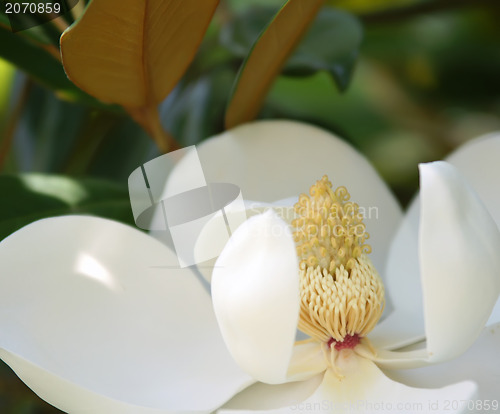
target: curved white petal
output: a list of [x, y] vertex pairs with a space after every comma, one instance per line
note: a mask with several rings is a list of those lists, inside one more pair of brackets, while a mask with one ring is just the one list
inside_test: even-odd
[[[384, 274], [388, 245], [402, 215], [399, 205], [375, 170], [366, 159], [349, 145], [332, 134], [316, 127], [301, 123], [284, 121], [259, 121], [244, 125], [202, 142], [197, 148], [207, 182], [228, 182], [238, 185], [242, 191], [243, 198], [268, 202], [297, 196], [301, 193], [307, 193], [311, 185], [327, 173], [334, 186], [346, 186], [352, 196], [352, 200], [360, 205], [364, 210], [367, 228], [371, 236], [370, 243], [374, 249], [371, 258], [380, 274]], [[189, 171], [191, 163], [181, 161], [174, 170], [170, 179], [174, 182], [176, 174], [180, 181]]]
[[[466, 350], [480, 333], [500, 293], [500, 260], [497, 253], [500, 246], [500, 237], [495, 224], [480, 201], [451, 165], [441, 162], [421, 166], [421, 204], [422, 213], [420, 243], [421, 267], [428, 343], [428, 356], [380, 351], [375, 361], [387, 368], [401, 368], [426, 365], [430, 362], [453, 358]], [[420, 295], [415, 294], [415, 298], [406, 303], [395, 300], [396, 311], [383, 321], [370, 335], [370, 339], [376, 347], [392, 349], [412, 343], [401, 339], [405, 336], [414, 340], [421, 339], [417, 334], [422, 327], [418, 314]], [[400, 256], [390, 261], [387, 269], [394, 270], [399, 264], [402, 269], [415, 262], [415, 238], [409, 234], [420, 211], [413, 205], [397, 235], [396, 241], [409, 244], [409, 248], [399, 245], [392, 245], [391, 255], [398, 251]], [[390, 287], [417, 292], [413, 270], [407, 269], [412, 275], [405, 286], [395, 273], [389, 273], [389, 279], [394, 282]], [[411, 307], [416, 310], [411, 314]]]
[[133, 412], [212, 411], [252, 381], [239, 369], [226, 351], [208, 295], [190, 270], [173, 268], [177, 260], [169, 250], [160, 243], [133, 228], [107, 220], [89, 217], [70, 216], [43, 220], [26, 227], [4, 240], [0, 245], [0, 345], [2, 357], [34, 391], [62, 410], [73, 413], [88, 412], [124, 413]]
[[[68, 413], [75, 414], [110, 413], [115, 414], [160, 414], [173, 413], [168, 409], [151, 408], [144, 406], [140, 406], [113, 399], [101, 394], [92, 391], [51, 372], [17, 355], [0, 348], [0, 358], [10, 366], [23, 381], [35, 391], [38, 396], [61, 410]], [[198, 413], [207, 412], [209, 411], [196, 411]]]
[[[271, 209], [281, 218], [288, 223], [291, 223], [295, 213], [292, 207], [287, 204], [282, 204], [281, 202], [271, 203], [264, 203], [246, 200], [244, 203], [244, 215], [248, 218], [261, 214], [270, 209]], [[202, 256], [197, 252], [202, 251], [206, 251], [213, 242], [214, 239], [219, 237], [220, 229], [218, 225], [220, 218], [215, 216], [208, 221], [201, 231], [195, 245], [194, 256], [197, 259]], [[212, 274], [217, 258], [206, 261], [197, 260], [197, 268], [205, 280], [209, 283], [211, 282]], [[235, 223], [242, 215], [240, 210], [233, 208], [226, 208], [224, 212], [229, 223]], [[233, 227], [233, 232], [237, 229], [239, 225]]]
[[425, 336], [422, 290], [420, 275], [420, 267], [418, 247], [419, 218], [420, 210], [420, 198], [411, 204], [394, 237], [389, 250], [386, 272], [385, 285], [386, 291], [392, 301], [393, 311], [386, 318], [381, 321], [369, 335], [370, 339], [375, 347], [394, 350], [422, 340]]
[[[457, 168], [461, 174], [465, 177], [472, 187], [477, 193], [499, 228], [500, 228], [500, 192], [497, 191], [500, 174], [500, 165], [498, 161], [500, 154], [500, 132], [490, 133], [467, 143], [451, 154], [446, 160]], [[488, 324], [500, 322], [500, 298], [496, 306], [489, 319]]]
[[[409, 342], [405, 339], [412, 338], [416, 341], [424, 335], [422, 301], [422, 294], [420, 284], [420, 267], [418, 253], [418, 233], [420, 210], [420, 197], [417, 196], [410, 205], [390, 247], [387, 266], [386, 288], [396, 310], [391, 316], [396, 319], [394, 323], [388, 320], [386, 325], [390, 333], [384, 328], [378, 332], [374, 331], [369, 337], [375, 337], [374, 342], [382, 346], [394, 349]], [[459, 172], [477, 193], [496, 223], [500, 228], [500, 194], [497, 190], [500, 173], [500, 165], [498, 161], [500, 154], [500, 133], [497, 132], [480, 137], [469, 142], [459, 148], [449, 156], [445, 160], [457, 168]], [[488, 324], [500, 322], [500, 298], [489, 319]], [[412, 317], [407, 320], [407, 326], [403, 326], [397, 322], [402, 319], [398, 314], [400, 310], [407, 313], [404, 317]], [[389, 326], [397, 326], [402, 329], [391, 330]], [[410, 294], [396, 293], [410, 291]]]
[[446, 161], [455, 166], [476, 192], [499, 227], [500, 225], [500, 194], [496, 189], [498, 185], [498, 178], [500, 175], [500, 165], [498, 161], [500, 154], [500, 132], [483, 136], [469, 142], [462, 146], [445, 159]]
[[260, 381], [270, 383], [284, 382], [295, 339], [299, 310], [299, 272], [295, 246], [291, 233], [286, 223], [270, 210], [263, 214], [252, 217], [237, 229], [217, 260], [212, 279], [212, 296], [215, 312], [224, 339], [233, 357], [244, 370]]
[[[464, 401], [478, 412], [488, 411], [493, 412], [500, 410], [499, 392], [500, 388], [500, 324], [485, 329], [472, 347], [462, 355], [448, 362], [411, 370], [387, 371], [391, 378], [415, 387], [441, 387], [452, 382], [471, 380], [478, 384], [477, 398], [469, 401], [465, 397], [459, 399]], [[484, 408], [475, 405], [488, 400], [490, 405], [496, 401], [496, 407]]]
[[453, 358], [461, 354], [476, 340], [483, 328], [500, 293], [500, 234], [493, 220], [474, 192], [464, 181], [454, 167], [444, 162], [420, 165], [421, 183], [420, 260], [424, 303], [424, 311], [429, 361], [440, 361]]
[[[339, 377], [331, 370], [327, 371], [321, 384], [311, 397], [285, 408], [259, 412], [270, 413], [317, 412], [324, 413], [338, 412], [343, 413], [375, 413], [379, 412], [390, 413], [444, 412], [443, 405], [446, 401], [473, 398], [476, 391], [476, 385], [471, 382], [463, 382], [438, 389], [417, 389], [392, 381], [372, 362], [349, 351], [339, 354], [337, 361], [339, 370], [343, 377]], [[220, 410], [221, 413], [255, 413], [259, 411], [244, 410], [240, 411]], [[461, 412], [450, 407], [448, 412], [455, 413]], [[438, 408], [434, 409], [430, 404], [438, 404]]]

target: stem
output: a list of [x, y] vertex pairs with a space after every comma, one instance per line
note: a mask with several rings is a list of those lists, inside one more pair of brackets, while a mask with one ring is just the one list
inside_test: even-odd
[[498, 0], [436, 0], [423, 2], [412, 5], [406, 7], [396, 8], [378, 12], [361, 15], [359, 16], [363, 22], [367, 24], [378, 23], [387, 23], [415, 17], [424, 14], [426, 14], [465, 7], [477, 7], [487, 5], [498, 5]]
[[139, 108], [125, 108], [131, 116], [151, 137], [155, 142], [157, 146], [162, 153], [167, 153], [180, 148], [180, 146], [173, 136], [166, 132], [161, 125], [158, 109], [155, 105]]
[[10, 152], [13, 143], [16, 130], [29, 96], [33, 84], [29, 77], [25, 79], [21, 92], [6, 127], [5, 131], [4, 138], [0, 145], [0, 171], [4, 170], [7, 157]]

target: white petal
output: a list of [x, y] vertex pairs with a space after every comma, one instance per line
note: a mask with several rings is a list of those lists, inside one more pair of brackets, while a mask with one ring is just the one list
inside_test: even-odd
[[[351, 198], [364, 209], [367, 228], [371, 236], [370, 240], [373, 250], [371, 258], [380, 274], [384, 274], [388, 245], [402, 215], [399, 205], [377, 173], [364, 157], [345, 142], [330, 133], [316, 127], [292, 121], [259, 121], [244, 125], [205, 141], [197, 147], [207, 182], [228, 182], [238, 185], [242, 191], [243, 198], [268, 202], [297, 196], [301, 193], [307, 193], [311, 185], [327, 173], [334, 186], [346, 186], [351, 194]], [[173, 172], [182, 179], [189, 170], [189, 164], [181, 161]]]
[[373, 330], [368, 336], [373, 346], [377, 349], [381, 349], [394, 350], [421, 341], [425, 336], [425, 331], [423, 319], [423, 315], [420, 310], [421, 305], [412, 310], [405, 307], [399, 307], [396, 305], [394, 311], [387, 316], [383, 321], [379, 322]]
[[323, 378], [323, 374], [319, 374], [307, 380], [294, 382], [288, 382], [283, 384], [273, 385], [261, 383], [257, 383], [244, 390], [222, 407], [218, 412], [222, 412], [236, 410], [243, 413], [248, 411], [263, 412], [268, 412], [264, 410], [272, 410], [277, 408], [288, 407], [306, 399], [311, 396], [321, 383]]
[[212, 278], [212, 295], [215, 312], [225, 341], [232, 355], [243, 369], [259, 381], [270, 383], [284, 382], [295, 339], [299, 310], [299, 272], [296, 251], [292, 236], [287, 224], [271, 211], [262, 214], [252, 217], [238, 228], [219, 257]]
[[376, 326], [374, 330], [370, 333], [369, 337], [375, 347], [393, 350], [422, 340], [425, 336], [422, 291], [420, 276], [420, 266], [418, 252], [418, 232], [420, 203], [412, 203], [395, 235], [389, 250], [385, 281], [386, 294], [390, 297], [393, 308], [392, 312]]
[[[392, 351], [381, 349], [376, 349], [365, 345], [361, 345], [356, 348], [356, 353], [361, 356], [366, 358], [374, 362], [382, 368], [393, 370], [419, 368], [430, 364], [427, 351], [425, 347], [425, 343], [421, 342], [417, 344], [420, 346], [410, 350], [404, 350]], [[413, 343], [409, 348], [416, 347]]]
[[500, 133], [493, 133], [476, 139], [464, 145], [447, 157], [446, 161], [455, 166], [477, 193], [495, 221], [500, 227], [500, 194], [496, 189], [498, 185], [498, 179], [500, 175], [500, 165], [498, 161], [500, 154]]
[[306, 341], [299, 342], [294, 346], [292, 355], [287, 374], [287, 381], [302, 381], [310, 378], [326, 370], [327, 366], [322, 347], [325, 345], [315, 341], [305, 340]]
[[[500, 324], [485, 329], [472, 347], [459, 357], [450, 361], [422, 368], [402, 371], [388, 371], [388, 375], [394, 379], [416, 387], [441, 387], [452, 382], [459, 381], [471, 380], [478, 384], [478, 393], [475, 400], [465, 402], [472, 406], [488, 400], [490, 405], [496, 400], [496, 408], [485, 409], [476, 409], [477, 412], [487, 411], [496, 412], [500, 406], [499, 396], [500, 384]], [[468, 400], [464, 397], [459, 400]]]
[[132, 412], [211, 411], [251, 382], [249, 377], [240, 371], [225, 349], [208, 295], [190, 270], [170, 267], [177, 260], [169, 250], [160, 243], [133, 228], [104, 219], [72, 216], [43, 220], [26, 227], [0, 243], [0, 345], [2, 356], [31, 388], [58, 408], [71, 413], [87, 412], [125, 413]]
[[38, 396], [63, 411], [73, 414], [99, 414], [103, 413], [120, 414], [162, 414], [173, 413], [168, 409], [151, 408], [144, 406], [140, 406], [120, 401], [92, 391], [51, 372], [27, 360], [0, 348], [0, 358], [8, 364], [24, 382], [36, 392]]
[[[261, 413], [327, 412], [366, 413], [391, 413], [444, 412], [443, 407], [446, 401], [472, 398], [475, 394], [477, 388], [473, 382], [464, 382], [452, 385], [439, 389], [416, 389], [390, 380], [374, 363], [351, 352], [342, 352], [337, 360], [339, 370], [344, 377], [340, 378], [331, 370], [327, 370], [322, 383], [312, 396], [303, 401], [299, 401], [286, 408], [259, 412]], [[255, 413], [256, 411], [242, 411], [220, 410], [223, 414], [234, 413]], [[461, 411], [451, 408], [446, 412], [456, 413]], [[438, 404], [437, 410], [432, 404]]]
[[[500, 229], [500, 192], [497, 191], [500, 174], [500, 164], [498, 161], [500, 154], [500, 133], [496, 132], [478, 138], [465, 144], [445, 159], [459, 170], [479, 196]], [[496, 307], [487, 323], [489, 324], [500, 322], [500, 298]]]
[[421, 187], [420, 260], [424, 302], [424, 310], [429, 361], [440, 361], [453, 358], [464, 352], [475, 340], [481, 332], [500, 293], [500, 234], [493, 220], [474, 192], [464, 181], [454, 167], [444, 162], [437, 162], [420, 166]]
[[[244, 201], [245, 210], [243, 215], [249, 218], [262, 213], [272, 208], [277, 215], [288, 223], [291, 223], [295, 213], [293, 208], [280, 202], [272, 203], [265, 203], [250, 201]], [[213, 240], [219, 237], [220, 230], [216, 224], [220, 218], [216, 217], [207, 222], [200, 233], [195, 246], [194, 257], [199, 259], [198, 250], [207, 250], [207, 246], [213, 244]], [[217, 258], [206, 261], [197, 260], [197, 269], [205, 280], [209, 283], [211, 282], [212, 274]], [[242, 216], [241, 212], [237, 209], [225, 208], [225, 215], [229, 222], [235, 222]], [[232, 228], [233, 232], [238, 228], [239, 225]]]
[[[369, 335], [377, 345], [393, 349], [408, 343], [408, 337], [415, 341], [423, 337], [424, 333], [423, 323], [422, 294], [420, 284], [420, 267], [418, 253], [418, 233], [420, 210], [420, 197], [417, 196], [410, 205], [402, 223], [395, 236], [390, 248], [387, 266], [386, 287], [387, 293], [391, 297], [395, 310], [394, 314], [389, 317], [395, 318], [395, 322], [387, 321], [386, 327], [378, 327]], [[500, 194], [496, 189], [500, 172], [500, 166], [498, 159], [500, 152], [500, 133], [494, 133], [479, 138], [465, 144], [445, 159], [457, 168], [460, 173], [477, 193], [496, 223], [500, 227]], [[500, 322], [500, 298], [487, 323], [489, 324]], [[403, 326], [397, 322], [406, 317], [407, 325]], [[390, 326], [398, 325], [397, 329], [391, 330]]]
[[488, 326], [500, 322], [500, 297], [497, 301], [495, 306], [493, 310], [492, 311], [487, 323]]

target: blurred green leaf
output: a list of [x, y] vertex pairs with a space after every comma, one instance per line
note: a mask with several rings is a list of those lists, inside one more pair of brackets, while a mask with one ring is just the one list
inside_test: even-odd
[[254, 119], [257, 115], [268, 92], [274, 80], [280, 73], [286, 61], [294, 50], [314, 20], [325, 0], [288, 0], [269, 23], [255, 43], [243, 64], [237, 78], [226, 113], [225, 123], [227, 128], [231, 128]]
[[6, 26], [6, 27], [10, 27], [10, 22], [6, 15], [4, 13], [0, 12], [0, 24]]
[[89, 109], [73, 103], [60, 100], [50, 91], [37, 85], [32, 86], [19, 123], [16, 128], [13, 152], [19, 166], [23, 171], [60, 172], [67, 162], [68, 157], [84, 126], [89, 125]]
[[[0, 133], [3, 132], [6, 124], [8, 115], [9, 115], [10, 99], [15, 71], [15, 68], [6, 61], [0, 59]], [[2, 141], [3, 137], [0, 137], [0, 142]]]
[[0, 240], [26, 225], [42, 218], [71, 214], [90, 214], [117, 220], [129, 224], [134, 224], [127, 189], [110, 182], [93, 179], [74, 179], [62, 176], [33, 173], [17, 175], [0, 175], [0, 192], [4, 195], [0, 207]]
[[206, 138], [220, 132], [224, 129], [224, 113], [227, 103], [227, 94], [220, 91], [229, 91], [234, 79], [234, 72], [227, 67], [223, 67], [188, 83], [180, 85], [161, 107], [165, 127], [174, 134], [183, 146], [194, 145]]
[[327, 5], [334, 7], [338, 7], [349, 10], [355, 12], [362, 13], [373, 12], [386, 9], [404, 6], [410, 4], [412, 4], [422, 0], [327, 0]]
[[[283, 74], [294, 76], [309, 76], [319, 71], [325, 70], [332, 75], [341, 91], [345, 90], [349, 84], [363, 38], [363, 28], [361, 22], [353, 15], [343, 11], [324, 7], [320, 12], [291, 56], [284, 67]], [[268, 8], [252, 8], [224, 27], [221, 32], [221, 42], [236, 56], [245, 57], [255, 41], [263, 27], [270, 21], [275, 13], [274, 9]]]
[[43, 45], [48, 45], [50, 44], [58, 47], [59, 43], [59, 38], [61, 33], [54, 24], [50, 23], [44, 15], [34, 14], [9, 14], [9, 18], [2, 12], [0, 12], [0, 23], [8, 29], [13, 30], [17, 35], [26, 37]]
[[[345, 90], [350, 82], [363, 37], [363, 28], [359, 20], [354, 16], [346, 12], [329, 8], [323, 8], [317, 16], [285, 65], [283, 71], [284, 75], [299, 76], [310, 76], [319, 71], [325, 71], [330, 74], [341, 91]], [[244, 57], [252, 47], [260, 32], [267, 22], [273, 19], [274, 10], [269, 8], [253, 8], [225, 26], [221, 32], [221, 42], [236, 56]], [[250, 79], [256, 83], [260, 82], [255, 75]], [[243, 71], [248, 71], [246, 62]], [[265, 33], [272, 29], [270, 24]], [[266, 68], [266, 61], [262, 66]]]
[[331, 74], [335, 80], [340, 90], [345, 90], [350, 82], [363, 37], [363, 28], [359, 20], [352, 15], [343, 11], [325, 8], [319, 14], [295, 52], [289, 60], [285, 69], [285, 74], [296, 75], [311, 75], [319, 71], [323, 70]]
[[242, 11], [254, 8], [256, 6], [261, 6], [274, 7], [279, 8], [283, 4], [283, 0], [251, 0], [253, 1], [245, 0], [226, 0], [227, 4], [235, 11]]
[[[87, 174], [119, 182], [126, 182], [131, 172], [140, 165], [160, 155], [158, 148], [139, 125], [133, 121], [129, 117], [123, 116], [113, 127], [104, 134], [103, 139], [85, 172]], [[85, 140], [82, 140], [82, 144], [85, 145]], [[74, 152], [78, 155], [78, 150]], [[97, 133], [101, 133], [98, 129]]]
[[497, 17], [486, 8], [479, 8], [475, 11], [460, 12], [456, 11], [444, 13], [438, 17], [423, 17], [404, 24], [368, 26], [366, 30], [366, 41], [363, 46], [363, 53], [372, 60], [380, 62], [390, 71], [392, 77], [422, 105], [428, 110], [439, 105], [450, 105], [456, 109], [460, 106], [474, 110], [499, 111], [495, 109], [500, 91], [500, 49], [498, 43], [500, 36], [500, 28]]
[[126, 181], [131, 171], [141, 164], [159, 155], [154, 144], [143, 130], [124, 113], [118, 115], [113, 112], [96, 110], [75, 103], [60, 100], [49, 90], [36, 84], [32, 87], [15, 132], [11, 158], [15, 161], [16, 169], [10, 168], [3, 171], [13, 173], [20, 171], [35, 171], [47, 173], [66, 174], [74, 176], [90, 175], [122, 183]]
[[237, 57], [244, 58], [247, 56], [255, 42], [264, 28], [269, 24], [276, 12], [277, 8], [267, 6], [265, 7], [262, 6], [258, 7], [253, 7], [237, 15], [222, 27], [220, 33], [220, 42]]
[[26, 38], [22, 36], [14, 34], [6, 27], [0, 25], [0, 56], [8, 60], [30, 75], [38, 81], [55, 90], [61, 90], [76, 91], [77, 89], [67, 78], [62, 67], [61, 63], [48, 52], [39, 47]]
[[386, 132], [388, 127], [387, 120], [378, 114], [376, 110], [367, 99], [365, 88], [368, 79], [366, 67], [361, 63], [356, 80], [344, 95], [339, 95], [335, 90], [335, 86], [326, 72], [320, 72], [310, 77], [294, 77], [280, 76], [270, 92], [262, 114], [264, 118], [277, 119], [287, 117], [318, 125], [335, 133], [347, 140], [356, 147], [361, 149], [377, 135]]
[[57, 34], [57, 30], [50, 24], [44, 24], [40, 26], [35, 26], [29, 29], [17, 33], [18, 36], [23, 36], [28, 38], [33, 41], [37, 42], [41, 45], [52, 45], [57, 46], [58, 51], [59, 37]]

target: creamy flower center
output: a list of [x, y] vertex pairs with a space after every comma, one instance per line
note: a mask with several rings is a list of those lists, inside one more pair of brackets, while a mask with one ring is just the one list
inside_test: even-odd
[[300, 293], [301, 299], [300, 310], [299, 329], [315, 339], [337, 349], [354, 348], [364, 336], [370, 332], [379, 320], [385, 306], [384, 291], [382, 280], [367, 255], [371, 252], [371, 247], [364, 243], [369, 237], [358, 205], [350, 201], [350, 195], [345, 187], [339, 187], [333, 191], [331, 182], [326, 175], [310, 188], [310, 196], [302, 194], [294, 208], [297, 217], [291, 224], [295, 227], [294, 238], [300, 263]]

